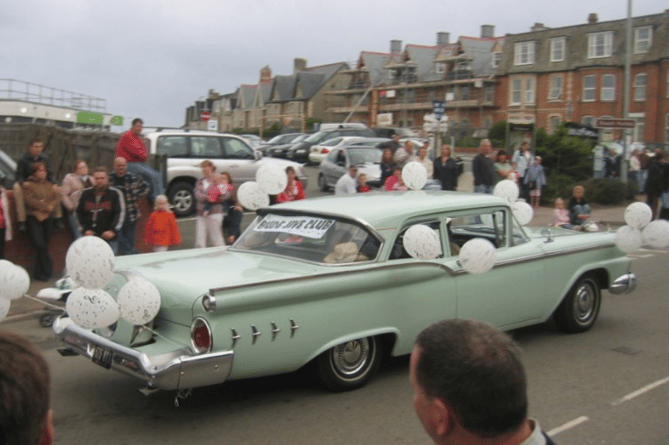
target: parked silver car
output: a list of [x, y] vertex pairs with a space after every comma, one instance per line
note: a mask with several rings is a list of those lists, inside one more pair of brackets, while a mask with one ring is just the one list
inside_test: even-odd
[[260, 152], [251, 148], [243, 138], [229, 134], [201, 131], [168, 130], [151, 133], [145, 136], [149, 143], [149, 149], [152, 154], [167, 155], [166, 178], [167, 196], [177, 216], [190, 215], [195, 209], [195, 201], [193, 192], [194, 184], [202, 175], [200, 164], [205, 159], [211, 160], [215, 165], [218, 172], [228, 172], [237, 186], [247, 181], [255, 180], [256, 171], [263, 165], [267, 163], [277, 164], [282, 169], [292, 165], [305, 188], [308, 181], [301, 164], [284, 160], [264, 158]]
[[344, 175], [348, 170], [349, 166], [354, 165], [358, 166], [358, 174], [364, 173], [367, 177], [367, 184], [373, 187], [379, 187], [380, 183], [381, 171], [380, 167], [382, 151], [377, 148], [367, 147], [348, 146], [346, 147], [339, 147], [330, 152], [325, 159], [321, 162], [319, 167], [318, 184], [321, 190], [326, 191], [330, 188], [335, 186], [340, 177]]

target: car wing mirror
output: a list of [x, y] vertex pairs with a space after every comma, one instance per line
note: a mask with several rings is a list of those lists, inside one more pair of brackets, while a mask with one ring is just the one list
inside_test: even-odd
[[546, 228], [545, 228], [540, 231], [541, 235], [546, 238], [544, 242], [545, 243], [549, 243], [554, 241], [553, 233], [552, 233], [550, 229]]
[[254, 150], [254, 156], [255, 160], [261, 160], [262, 158], [262, 152], [259, 150]]

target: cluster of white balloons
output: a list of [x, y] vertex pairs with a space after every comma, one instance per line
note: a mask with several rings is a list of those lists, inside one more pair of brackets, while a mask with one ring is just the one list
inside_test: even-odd
[[530, 223], [533, 218], [534, 214], [533, 208], [526, 201], [518, 200], [519, 196], [519, 189], [515, 182], [510, 180], [502, 180], [493, 188], [493, 195], [503, 198], [509, 203], [513, 214], [518, 222], [520, 224], [524, 226]]
[[[417, 224], [408, 228], [405, 232], [403, 238], [403, 246], [406, 251], [411, 257], [426, 260], [435, 258], [442, 254], [440, 239], [436, 232], [428, 226], [421, 224]], [[466, 242], [462, 247], [459, 253], [459, 258], [463, 268], [468, 272], [474, 274], [480, 274], [485, 273], [492, 269], [496, 259], [496, 250], [493, 244], [488, 240], [481, 238], [475, 238]]]
[[620, 250], [626, 253], [631, 253], [640, 249], [643, 244], [658, 248], [662, 248], [669, 247], [669, 221], [663, 220], [656, 220], [651, 222], [652, 218], [652, 210], [647, 204], [640, 202], [636, 202], [629, 205], [626, 209], [624, 214], [624, 218], [627, 225], [619, 228], [616, 232], [615, 243]]
[[20, 298], [27, 293], [30, 283], [30, 277], [26, 270], [6, 260], [0, 260], [0, 320], [4, 319], [7, 315], [10, 308], [11, 300], [15, 300]]
[[66, 302], [66, 311], [73, 322], [85, 329], [92, 329], [110, 326], [121, 317], [134, 325], [142, 325], [151, 321], [157, 314], [160, 308], [160, 294], [156, 287], [144, 278], [132, 277], [120, 290], [116, 301], [104, 289], [113, 278], [115, 266], [115, 257], [109, 245], [102, 239], [92, 236], [78, 238], [70, 247], [66, 255], [66, 268], [72, 280], [79, 286], [72, 291]]
[[238, 199], [242, 206], [253, 211], [269, 205], [269, 195], [275, 195], [284, 191], [288, 182], [287, 174], [277, 163], [266, 163], [259, 168], [256, 173], [256, 181], [247, 181], [240, 186], [237, 192]]

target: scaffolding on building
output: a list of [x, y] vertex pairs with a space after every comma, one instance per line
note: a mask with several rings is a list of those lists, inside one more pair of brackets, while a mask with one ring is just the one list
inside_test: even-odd
[[0, 79], [0, 100], [17, 100], [47, 105], [51, 105], [83, 110], [102, 112], [106, 112], [106, 99], [96, 97], [56, 88], [14, 79]]

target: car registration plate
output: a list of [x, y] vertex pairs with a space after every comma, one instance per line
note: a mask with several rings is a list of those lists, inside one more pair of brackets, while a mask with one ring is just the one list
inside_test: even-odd
[[113, 356], [112, 352], [108, 349], [101, 346], [96, 346], [92, 359], [93, 362], [107, 369], [111, 369], [112, 356]]

